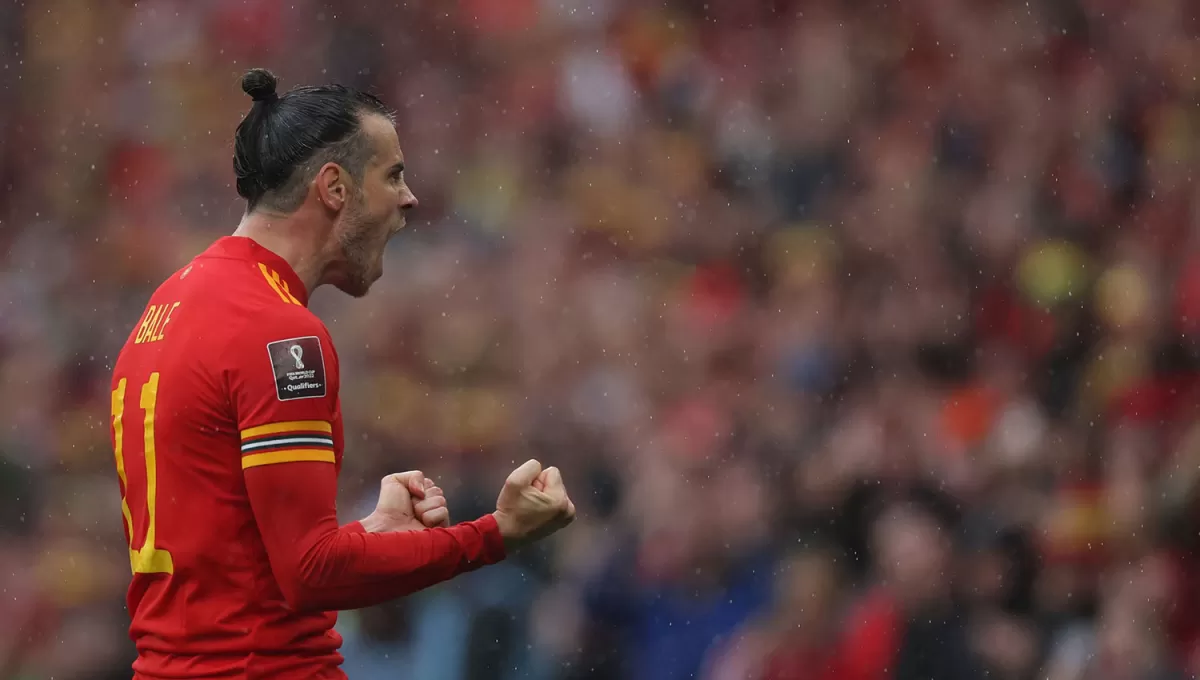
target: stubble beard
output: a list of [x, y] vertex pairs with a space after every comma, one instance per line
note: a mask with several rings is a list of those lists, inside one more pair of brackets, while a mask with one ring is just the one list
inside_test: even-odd
[[356, 207], [348, 217], [351, 227], [343, 233], [340, 245], [346, 262], [346, 285], [342, 290], [352, 296], [358, 298], [365, 296], [372, 282], [370, 278], [370, 270], [372, 262], [371, 235], [374, 230], [361, 207]]

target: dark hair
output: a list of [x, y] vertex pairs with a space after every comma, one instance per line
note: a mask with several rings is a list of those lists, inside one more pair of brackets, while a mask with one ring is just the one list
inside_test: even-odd
[[393, 115], [378, 98], [370, 94], [339, 85], [297, 87], [281, 96], [276, 93], [278, 79], [266, 69], [252, 69], [242, 76], [242, 90], [253, 99], [254, 105], [236, 129], [234, 157], [237, 193], [248, 201], [248, 209], [253, 210], [261, 204], [282, 212], [292, 212], [304, 201], [308, 183], [322, 165], [330, 161], [341, 165], [355, 178], [360, 178], [372, 152], [369, 143], [360, 132], [363, 114], [376, 114], [392, 119]]

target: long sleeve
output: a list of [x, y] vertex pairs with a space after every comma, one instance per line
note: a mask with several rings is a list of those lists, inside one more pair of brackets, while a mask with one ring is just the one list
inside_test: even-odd
[[237, 336], [227, 352], [227, 388], [240, 432], [242, 474], [258, 528], [281, 594], [296, 610], [338, 610], [369, 606], [413, 592], [504, 558], [503, 542], [493, 516], [451, 527], [412, 532], [366, 533], [358, 522], [339, 528], [336, 513], [336, 494], [343, 444], [339, 394], [340, 380], [337, 357], [325, 326], [302, 305], [280, 305]]
[[280, 589], [289, 604], [298, 610], [342, 610], [370, 606], [417, 591], [505, 558], [504, 545], [494, 518], [490, 515], [451, 527], [409, 532], [366, 533], [357, 522], [338, 527], [335, 510], [336, 482], [333, 466], [312, 461], [250, 468], [244, 474], [253, 509]]

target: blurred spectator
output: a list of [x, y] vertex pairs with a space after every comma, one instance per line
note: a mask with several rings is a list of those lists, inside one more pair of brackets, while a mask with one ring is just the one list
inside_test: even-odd
[[839, 577], [837, 560], [828, 549], [818, 547], [792, 553], [781, 562], [776, 580], [777, 586], [774, 600], [760, 620], [752, 621], [725, 646], [714, 649], [705, 677], [715, 680], [756, 677], [766, 680], [785, 680], [811, 678], [815, 680], [841, 680], [853, 677], [847, 649], [838, 632], [842, 621], [844, 608], [839, 600]]

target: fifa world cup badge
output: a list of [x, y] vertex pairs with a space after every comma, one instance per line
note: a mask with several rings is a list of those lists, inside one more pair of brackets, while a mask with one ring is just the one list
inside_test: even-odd
[[326, 374], [320, 340], [317, 336], [307, 336], [271, 342], [267, 346], [276, 385], [278, 400], [285, 401], [296, 399], [325, 397], [326, 393]]

